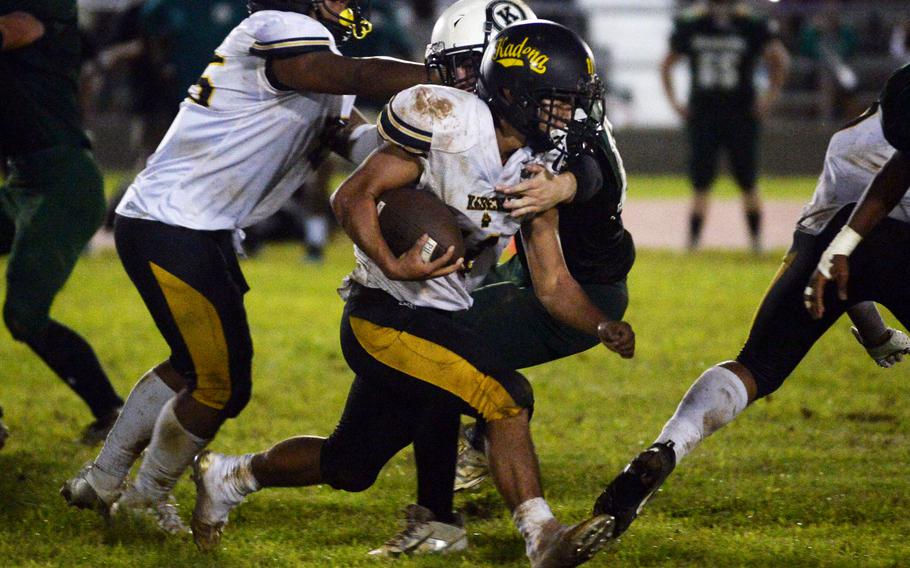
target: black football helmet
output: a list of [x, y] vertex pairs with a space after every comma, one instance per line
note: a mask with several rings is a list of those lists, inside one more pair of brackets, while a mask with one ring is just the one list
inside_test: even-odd
[[603, 85], [594, 70], [594, 58], [589, 47], [576, 33], [561, 25], [547, 20], [534, 20], [514, 24], [505, 28], [494, 37], [484, 52], [476, 93], [486, 102], [497, 117], [506, 121], [526, 137], [528, 145], [536, 152], [558, 150], [565, 155], [568, 144], [592, 137], [603, 123]]
[[[350, 0], [346, 9], [339, 13], [333, 11], [324, 5], [323, 0], [248, 0], [247, 5], [250, 13], [263, 10], [272, 10], [294, 12], [315, 16], [330, 31], [337, 42], [342, 43], [352, 38], [362, 39], [372, 31], [372, 23], [368, 20], [370, 8], [370, 0]], [[322, 3], [331, 14], [337, 17], [337, 21], [325, 20], [318, 9], [313, 15], [313, 8]]]
[[879, 100], [881, 107], [881, 116], [882, 128], [884, 136], [891, 146], [903, 152], [910, 152], [910, 64], [906, 64], [896, 71], [889, 77], [880, 95]]

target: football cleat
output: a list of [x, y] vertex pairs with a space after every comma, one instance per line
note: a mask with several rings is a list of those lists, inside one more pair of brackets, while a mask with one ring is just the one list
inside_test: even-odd
[[904, 355], [910, 354], [910, 338], [903, 332], [897, 329], [889, 328], [890, 334], [888, 339], [881, 345], [874, 347], [870, 347], [865, 344], [861, 335], [856, 327], [851, 327], [851, 331], [857, 340], [866, 350], [872, 359], [880, 366], [884, 368], [889, 368], [902, 361]]
[[88, 425], [84, 430], [80, 438], [80, 443], [89, 446], [94, 446], [104, 441], [111, 429], [114, 425], [120, 414], [122, 407], [118, 407], [111, 412]]
[[0, 449], [2, 449], [10, 435], [10, 432], [3, 422], [2, 418], [3, 416], [3, 410], [0, 406]]
[[110, 512], [111, 516], [125, 515], [134, 520], [141, 521], [146, 520], [152, 523], [161, 531], [169, 535], [189, 534], [190, 530], [180, 517], [174, 497], [170, 495], [167, 499], [160, 501], [154, 501], [141, 494], [132, 484], [124, 491], [122, 495], [111, 507]]
[[230, 511], [242, 502], [242, 499], [238, 500], [229, 497], [224, 489], [224, 482], [221, 476], [220, 462], [224, 459], [224, 455], [206, 450], [198, 455], [194, 460], [192, 476], [196, 486], [197, 495], [191, 523], [194, 540], [200, 551], [207, 552], [215, 549], [219, 546], [222, 536], [224, 527], [228, 521]]
[[416, 504], [409, 504], [404, 511], [405, 519], [404, 528], [380, 547], [369, 552], [370, 556], [385, 557], [396, 557], [401, 555], [424, 554], [446, 554], [465, 550], [468, 546], [467, 535], [460, 518], [456, 519], [456, 524], [450, 524], [436, 521], [432, 512], [426, 508]]
[[606, 546], [612, 536], [614, 520], [610, 515], [596, 515], [587, 520], [572, 526], [564, 526], [554, 522], [550, 526], [550, 530], [545, 529], [535, 550], [528, 554], [532, 568], [566, 568], [578, 566], [588, 561], [598, 552]]
[[110, 515], [112, 506], [120, 496], [120, 491], [107, 491], [99, 490], [92, 486], [88, 479], [89, 473], [94, 466], [93, 462], [89, 462], [72, 478], [66, 481], [60, 489], [60, 493], [69, 505], [81, 509], [94, 510], [107, 519]]
[[650, 497], [656, 492], [675, 467], [676, 459], [672, 440], [665, 443], [656, 443], [633, 459], [619, 475], [611, 481], [598, 498], [593, 509], [595, 515], [606, 514], [616, 518], [613, 533], [614, 538], [622, 534], [634, 520]]
[[485, 453], [474, 448], [470, 442], [469, 435], [471, 425], [461, 429], [458, 444], [458, 455], [456, 465], [456, 474], [454, 484], [454, 491], [458, 492], [468, 490], [473, 488], [485, 480], [489, 474], [489, 465]]

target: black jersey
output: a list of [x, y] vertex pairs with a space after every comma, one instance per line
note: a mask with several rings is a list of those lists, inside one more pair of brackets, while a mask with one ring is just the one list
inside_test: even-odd
[[[633, 265], [635, 257], [635, 249], [631, 234], [623, 226], [621, 215], [626, 193], [626, 178], [622, 163], [609, 129], [605, 128], [586, 151], [596, 159], [603, 175], [603, 183], [600, 189], [587, 201], [559, 206], [559, 235], [567, 267], [577, 282], [584, 284], [605, 284], [623, 280]], [[523, 264], [528, 268], [521, 241], [517, 240], [518, 249]]]
[[689, 10], [676, 19], [673, 32], [670, 39], [670, 47], [673, 52], [684, 55], [689, 58], [691, 75], [690, 106], [697, 112], [699, 108], [735, 106], [749, 110], [754, 100], [755, 90], [753, 77], [756, 64], [768, 43], [777, 37], [776, 24], [743, 8], [737, 7], [729, 19], [722, 21], [713, 16], [702, 7]]
[[10, 158], [59, 145], [88, 146], [88, 141], [80, 127], [80, 112], [77, 100], [77, 85], [81, 56], [80, 40], [76, 22], [76, 0], [0, 0], [0, 14], [7, 14], [19, 10], [29, 12], [44, 23], [45, 35], [29, 46], [0, 53], [0, 153]]

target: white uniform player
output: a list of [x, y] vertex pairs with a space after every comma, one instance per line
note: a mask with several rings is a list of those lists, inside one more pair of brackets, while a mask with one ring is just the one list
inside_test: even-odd
[[[874, 177], [894, 154], [895, 150], [884, 137], [881, 124], [881, 111], [876, 105], [851, 125], [832, 136], [826, 153], [823, 171], [812, 199], [804, 208], [797, 227], [801, 231], [815, 235], [819, 234], [840, 209], [847, 205], [858, 202]], [[910, 223], [910, 195], [905, 195], [899, 205], [889, 214], [890, 218]]]
[[269, 57], [283, 57], [326, 50], [339, 54], [329, 29], [305, 14], [267, 10], [254, 13], [235, 28], [215, 51], [215, 56], [196, 85], [191, 86], [178, 114], [160, 145], [122, 199], [117, 214], [201, 230], [229, 230], [246, 227], [272, 215], [299, 188], [325, 155], [323, 133], [326, 126], [350, 115], [355, 97], [318, 93], [303, 93], [283, 87], [269, 72]]
[[419, 86], [395, 95], [379, 118], [379, 130], [383, 138], [420, 157], [423, 172], [420, 179], [420, 186], [434, 193], [457, 213], [456, 218], [464, 236], [468, 273], [458, 272], [439, 278], [416, 282], [389, 279], [364, 252], [355, 246], [357, 265], [350, 278], [366, 287], [382, 289], [397, 299], [414, 305], [451, 311], [468, 309], [472, 302], [470, 294], [496, 262], [512, 236], [520, 229], [520, 222], [503, 207], [504, 197], [495, 191], [497, 185], [513, 185], [520, 180], [522, 167], [534, 157], [528, 147], [517, 149], [503, 165], [498, 151], [492, 114], [487, 106], [474, 94], [448, 87], [436, 86]]

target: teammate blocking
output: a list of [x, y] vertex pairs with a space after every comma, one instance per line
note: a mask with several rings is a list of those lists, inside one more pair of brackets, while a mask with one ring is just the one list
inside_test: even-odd
[[[302, 437], [287, 440], [264, 452], [243, 456], [201, 455], [196, 463], [197, 499], [193, 523], [196, 540], [207, 548], [216, 544], [231, 511], [246, 495], [265, 487], [325, 484], [356, 492], [370, 487], [387, 459], [413, 441], [418, 470], [418, 501], [426, 503], [427, 519], [458, 527], [450, 508], [459, 413], [485, 417], [489, 424], [489, 455], [494, 479], [525, 541], [532, 566], [576, 566], [603, 547], [613, 519], [601, 514], [569, 528], [557, 522], [543, 497], [528, 421], [534, 395], [525, 377], [503, 366], [475, 332], [453, 320], [451, 312], [471, 306], [470, 290], [483, 279], [512, 234], [521, 229], [535, 286], [544, 302], [561, 320], [602, 339], [608, 347], [630, 357], [635, 344], [628, 324], [607, 319], [588, 299], [565, 267], [558, 241], [555, 211], [523, 223], [508, 214], [495, 187], [517, 184], [523, 166], [535, 152], [558, 150], [567, 132], [587, 126], [578, 116], [591, 114], [601, 97], [590, 51], [572, 31], [551, 22], [536, 21], [512, 25], [496, 36], [483, 58], [478, 96], [446, 87], [419, 86], [396, 95], [380, 116], [379, 128], [387, 143], [370, 157], [337, 191], [332, 206], [354, 243], [358, 265], [345, 285], [346, 305], [342, 323], [342, 350], [356, 376], [341, 420], [330, 438]], [[420, 241], [402, 257], [393, 256], [379, 233], [375, 201], [385, 191], [418, 181], [456, 209], [469, 253], [451, 265], [451, 253], [428, 265], [419, 259]], [[446, 459], [422, 460], [425, 444], [450, 448]]]
[[[189, 94], [161, 145], [128, 190], [117, 211], [116, 240], [121, 261], [171, 350], [168, 359], [150, 371], [135, 385], [121, 415], [96, 460], [64, 485], [60, 492], [71, 505], [107, 513], [115, 503], [118, 509], [157, 510], [161, 524], [172, 531], [184, 530], [167, 497], [181, 474], [213, 437], [226, 419], [238, 416], [250, 398], [253, 349], [243, 299], [248, 289], [234, 251], [243, 228], [273, 214], [317, 167], [333, 146], [350, 150], [352, 139], [336, 140], [338, 133], [350, 134], [338, 124], [351, 113], [353, 95], [388, 97], [408, 87], [428, 81], [425, 66], [383, 58], [352, 59], [340, 56], [335, 43], [364, 36], [371, 28], [360, 0], [254, 0], [249, 3], [250, 15], [228, 35]], [[133, 484], [122, 490], [131, 466], [145, 448], [145, 457]]]

